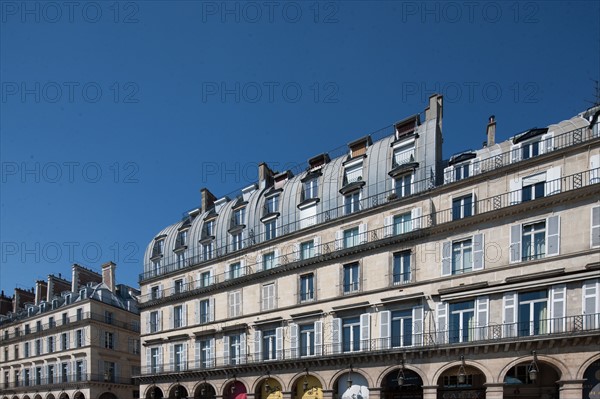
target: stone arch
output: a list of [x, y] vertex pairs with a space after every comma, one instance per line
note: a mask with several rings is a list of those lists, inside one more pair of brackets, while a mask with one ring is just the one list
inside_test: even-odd
[[[490, 377], [490, 372], [484, 367], [476, 362], [463, 360], [462, 359], [445, 365], [435, 374], [435, 379], [432, 380], [433, 385], [437, 385], [437, 398], [453, 397], [457, 396], [464, 397], [484, 397], [487, 389], [485, 384], [494, 381]], [[460, 374], [462, 374], [462, 380]]]
[[65, 392], [63, 392], [59, 395], [59, 399], [69, 399], [69, 395]]
[[586, 371], [593, 363], [598, 362], [600, 361], [600, 354], [591, 357], [585, 361], [577, 371], [576, 374], [575, 379], [583, 379], [583, 376]]
[[584, 370], [582, 374], [582, 380], [584, 380], [583, 387], [583, 393], [582, 398], [590, 398], [595, 397], [600, 390], [600, 356], [595, 356], [595, 361], [590, 362], [586, 362], [587, 366]]
[[[400, 366], [396, 365], [391, 365], [393, 366], [389, 366], [382, 371], [377, 378], [375, 386], [381, 387], [384, 379], [390, 372], [395, 371], [397, 372]], [[418, 368], [411, 365], [404, 364], [405, 370], [409, 370], [414, 372], [419, 375], [419, 376], [423, 382], [423, 385], [432, 385], [428, 378], [426, 374]]]
[[[333, 385], [343, 376], [349, 374], [349, 368], [345, 368], [336, 372], [329, 381], [329, 385], [326, 389], [333, 389]], [[352, 373], [360, 375], [365, 379], [369, 387], [373, 387], [375, 386], [370, 378], [370, 374], [363, 371], [359, 368], [352, 368]]]
[[22, 398], [25, 399], [30, 399], [29, 395], [26, 395]]
[[103, 392], [99, 397], [99, 399], [118, 399], [116, 395], [111, 392]]
[[[42, 399], [41, 395], [37, 394], [34, 398], [35, 399]], [[7, 397], [6, 399], [8, 399]]]
[[294, 375], [290, 380], [290, 385], [288, 391], [292, 392], [292, 398], [300, 399], [307, 398], [305, 399], [318, 397], [320, 392], [322, 397], [322, 391], [324, 388], [323, 380], [315, 374], [308, 372], [305, 368], [305, 371]]
[[[196, 384], [192, 390], [194, 398], [209, 399], [214, 399], [216, 396], [216, 390], [213, 385], [206, 381], [201, 381]], [[202, 391], [204, 387], [204, 392]]]
[[155, 394], [155, 399], [162, 399], [164, 396], [162, 389], [161, 389], [155, 385], [152, 385], [148, 387], [144, 396], [147, 399], [151, 399], [152, 390]]
[[51, 393], [48, 393], [46, 397], [46, 399], [55, 399], [55, 395]]
[[403, 367], [401, 366], [396, 366], [391, 368], [387, 368], [380, 378], [379, 377], [380, 398], [385, 399], [392, 399], [406, 395], [412, 398], [423, 398], [423, 388], [424, 382], [422, 376], [412, 368]]
[[339, 371], [332, 377], [330, 388], [334, 391], [334, 396], [336, 391], [339, 398], [341, 398], [343, 394], [348, 388], [347, 384], [348, 379], [352, 380], [352, 385], [358, 385], [365, 386], [368, 388], [374, 388], [373, 382], [370, 377], [369, 373], [364, 372], [362, 369], [347, 368]]
[[82, 392], [78, 391], [73, 395], [73, 399], [85, 399], [85, 395]]
[[287, 391], [288, 389], [278, 376], [275, 376], [271, 375], [265, 376], [263, 375], [256, 379], [251, 387], [250, 391], [256, 391], [259, 387], [263, 385], [264, 381], [268, 380], [269, 384], [276, 384], [280, 387], [282, 391]]
[[[569, 374], [568, 369], [560, 360], [553, 358], [549, 356], [541, 355], [537, 355], [537, 362], [547, 364], [555, 369], [558, 373], [560, 378], [569, 378]], [[526, 356], [522, 356], [513, 360], [505, 365], [500, 371], [497, 382], [503, 382], [507, 372], [515, 366], [524, 363], [530, 363], [533, 359], [533, 355], [528, 355]]]
[[188, 395], [188, 391], [184, 384], [179, 383], [175, 383], [170, 386], [167, 390], [169, 399], [174, 399], [178, 398], [177, 393], [178, 390], [179, 392], [179, 398], [186, 398], [190, 395]]
[[233, 380], [226, 380], [222, 387], [221, 394], [223, 399], [240, 399], [248, 392], [247, 385], [242, 381], [237, 379]]
[[[469, 367], [480, 370], [485, 377], [486, 383], [491, 383], [495, 382], [492, 374], [490, 370], [481, 363], [477, 361], [469, 360], [465, 359], [465, 367]], [[448, 370], [457, 367], [461, 366], [461, 360], [457, 360], [446, 364], [437, 370], [430, 382], [433, 385], [435, 385], [441, 376]]]

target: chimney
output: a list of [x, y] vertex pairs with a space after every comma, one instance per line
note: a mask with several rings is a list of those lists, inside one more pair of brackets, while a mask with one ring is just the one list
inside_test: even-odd
[[35, 293], [35, 304], [38, 305], [42, 302], [46, 300], [47, 292], [47, 284], [45, 281], [39, 280], [37, 282], [36, 280]]
[[438, 94], [434, 94], [429, 97], [429, 106], [425, 110], [425, 120], [433, 120], [437, 119], [437, 120], [441, 121], [443, 116], [443, 96]]
[[205, 212], [213, 208], [216, 198], [207, 188], [203, 188], [200, 190], [201, 194], [201, 212]]
[[489, 147], [494, 145], [495, 143], [495, 137], [496, 127], [495, 116], [491, 115], [488, 122], [487, 129], [487, 146]]
[[263, 162], [258, 165], [259, 189], [262, 189], [273, 186], [273, 177], [274, 173], [273, 172], [268, 166], [266, 163]]
[[111, 261], [102, 265], [102, 282], [108, 287], [111, 292], [115, 293], [115, 272], [116, 264]]
[[54, 276], [50, 275], [48, 277], [47, 286], [46, 301], [51, 302], [52, 299], [54, 295]]

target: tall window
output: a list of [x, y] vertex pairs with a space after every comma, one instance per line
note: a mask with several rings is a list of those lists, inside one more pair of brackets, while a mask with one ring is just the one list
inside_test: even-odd
[[394, 181], [395, 190], [395, 194], [399, 197], [403, 197], [411, 195], [412, 190], [411, 189], [412, 174], [408, 174], [396, 178]]
[[229, 360], [231, 365], [236, 365], [241, 363], [241, 338], [239, 334], [229, 335], [229, 353], [230, 357]]
[[203, 255], [203, 259], [205, 260], [209, 260], [213, 258], [213, 242], [211, 241], [202, 245]]
[[214, 220], [210, 220], [205, 222], [205, 232], [207, 237], [212, 237], [215, 235], [214, 232]]
[[343, 348], [342, 348], [344, 352], [351, 352], [360, 350], [360, 317], [351, 317], [342, 319], [342, 336]]
[[318, 178], [314, 178], [304, 182], [303, 188], [304, 192], [304, 200], [312, 199], [314, 198], [318, 198]]
[[183, 279], [178, 279], [174, 281], [174, 293], [176, 294], [180, 293], [184, 291], [184, 286]]
[[52, 364], [47, 366], [47, 383], [49, 384], [53, 384], [55, 381], [54, 377], [55, 375], [55, 366]]
[[522, 191], [522, 201], [524, 202], [544, 197], [545, 195], [545, 191], [546, 181], [541, 181], [537, 182], [523, 186]]
[[307, 259], [312, 258], [314, 255], [314, 242], [315, 241], [311, 240], [310, 241], [304, 242], [300, 244], [300, 259], [304, 260]]
[[243, 247], [243, 235], [242, 231], [237, 233], [231, 234], [232, 251], [236, 251], [241, 250]]
[[449, 342], [451, 343], [472, 341], [474, 337], [475, 327], [475, 314], [474, 310], [475, 306], [475, 301], [466, 301], [464, 302], [449, 304]]
[[[23, 372], [23, 385], [26, 386], [30, 386], [30, 369], [24, 369]], [[66, 382], [65, 380], [64, 382]]]
[[41, 385], [42, 377], [42, 368], [40, 367], [36, 367], [35, 370], [35, 384], [37, 385]]
[[180, 251], [176, 253], [177, 268], [181, 268], [185, 267], [185, 263], [186, 259], [185, 251]]
[[412, 346], [413, 323], [412, 310], [400, 310], [391, 312], [391, 317], [392, 325], [391, 323], [392, 345], [394, 347]]
[[362, 181], [362, 163], [359, 163], [345, 168], [345, 178], [344, 185], [350, 184], [358, 181]]
[[233, 292], [229, 292], [228, 297], [229, 317], [236, 317], [241, 315], [241, 292], [239, 291], [231, 291]]
[[65, 383], [68, 382], [68, 367], [69, 363], [63, 362], [65, 363], [61, 363], [61, 382]]
[[105, 361], [104, 364], [104, 380], [107, 381], [111, 382], [115, 382], [115, 376], [116, 378], [115, 371], [116, 367], [114, 362]]
[[277, 220], [273, 219], [264, 223], [265, 233], [265, 240], [270, 240], [276, 238], [277, 234], [276, 233]]
[[25, 342], [24, 345], [24, 357], [27, 358], [30, 356], [29, 343], [30, 342]]
[[276, 360], [276, 329], [268, 330], [262, 332], [262, 340], [263, 360]]
[[273, 268], [275, 264], [275, 254], [274, 252], [270, 252], [263, 255], [263, 266], [262, 264], [263, 270], [268, 270]]
[[211, 311], [210, 306], [210, 301], [207, 299], [200, 301], [199, 309], [200, 311], [200, 323], [203, 324], [210, 322], [211, 317], [210, 316]]
[[205, 271], [207, 272], [202, 272], [200, 275], [200, 286], [203, 287], [207, 287], [212, 284], [211, 272], [209, 271]]
[[394, 149], [393, 160], [393, 168], [410, 162], [414, 162], [414, 143], [409, 143]]
[[462, 163], [464, 164], [459, 164], [454, 166], [454, 181], [458, 181], [466, 178], [470, 176], [470, 163]]
[[160, 323], [159, 316], [159, 312], [157, 311], [152, 311], [150, 314], [150, 333], [154, 333], [159, 331], [159, 321]]
[[302, 325], [299, 326], [300, 340], [300, 356], [315, 356], [315, 332], [314, 323], [310, 324]]
[[262, 286], [262, 310], [264, 311], [271, 310], [275, 308], [275, 283], [270, 283]]
[[519, 328], [518, 332], [519, 336], [523, 336], [543, 334], [547, 332], [547, 327], [548, 311], [547, 307], [548, 301], [548, 295], [546, 290], [537, 291], [519, 294], [519, 305], [518, 312]]
[[452, 220], [456, 220], [471, 216], [472, 216], [473, 202], [472, 194], [465, 196], [453, 199], [452, 208]]
[[[35, 355], [37, 356], [41, 355], [42, 349], [42, 344], [41, 339], [36, 339], [35, 342]], [[6, 352], [5, 360], [8, 360], [8, 357]]]
[[233, 222], [235, 226], [239, 226], [244, 224], [245, 216], [245, 207], [241, 207], [243, 208], [236, 209], [234, 212], [233, 217]]
[[356, 227], [355, 228], [344, 230], [343, 235], [343, 247], [345, 248], [349, 248], [355, 246], [359, 244], [359, 229], [360, 228]]
[[49, 338], [48, 336], [47, 345], [48, 353], [51, 353], [55, 351], [55, 341], [54, 336], [50, 336]]
[[473, 266], [472, 247], [472, 240], [470, 239], [456, 242], [452, 242], [452, 274], [458, 274], [466, 272], [471, 271]]
[[409, 212], [404, 214], [394, 216], [393, 221], [393, 234], [396, 235], [406, 233], [412, 231], [412, 220], [411, 213]]
[[151, 359], [150, 358], [151, 363], [150, 365], [151, 369], [151, 373], [155, 374], [160, 372], [161, 366], [160, 352], [160, 348], [156, 347], [155, 348], [151, 348], [151, 355], [150, 353]]
[[302, 275], [300, 277], [300, 301], [302, 302], [311, 301], [315, 299], [314, 290], [314, 273]]
[[114, 349], [114, 337], [112, 332], [105, 332], [104, 335], [104, 347], [108, 349]]
[[266, 210], [266, 214], [269, 214], [278, 212], [279, 199], [278, 195], [266, 199], [265, 202]]
[[352, 193], [345, 196], [344, 202], [345, 210], [345, 214], [350, 214], [356, 212], [360, 210], [360, 193], [361, 192], [357, 191]]
[[185, 370], [184, 357], [185, 357], [184, 350], [184, 345], [182, 344], [175, 344], [174, 346], [173, 344], [174, 358], [174, 371], [178, 371]]
[[[84, 344], [83, 330], [81, 329], [77, 330], [76, 329], [75, 346], [78, 348], [82, 347]], [[37, 351], [37, 348], [36, 349]]]
[[522, 155], [522, 159], [528, 159], [539, 155], [540, 153], [540, 144], [541, 144], [540, 140], [536, 140], [528, 143], [522, 143], [521, 150]]
[[211, 339], [203, 339], [199, 341], [200, 353], [200, 361], [201, 367], [206, 368], [212, 367], [212, 355], [211, 357], [212, 352]]
[[184, 326], [184, 309], [182, 305], [178, 305], [173, 307], [173, 327], [176, 328], [180, 328]]
[[403, 284], [407, 283], [411, 281], [411, 274], [410, 255], [410, 251], [402, 251], [404, 252], [395, 253], [393, 256], [393, 284], [396, 285]]
[[67, 333], [62, 333], [60, 337], [61, 337], [61, 349], [62, 351], [67, 350], [69, 349], [68, 344], [68, 337]]
[[152, 286], [150, 290], [151, 295], [151, 299], [159, 299], [160, 297], [160, 286]]
[[235, 262], [237, 263], [230, 264], [229, 267], [229, 278], [232, 279], [238, 278], [241, 277], [241, 263], [239, 262]]
[[546, 225], [545, 221], [528, 224], [524, 224], [522, 227], [522, 259], [523, 261], [543, 258], [545, 254], [545, 247]]
[[164, 251], [164, 239], [160, 239], [155, 241], [153, 246], [152, 257], [161, 256], [163, 255]]
[[[84, 365], [83, 361], [79, 360], [75, 362], [75, 381], [83, 381], [84, 377]], [[36, 368], [36, 370], [36, 381], [38, 377], [37, 370]], [[41, 374], [41, 370], [40, 369], [40, 374]], [[41, 375], [39, 376], [41, 379]]]
[[348, 294], [353, 293], [359, 291], [360, 287], [359, 280], [359, 264], [357, 263], [350, 264], [344, 265], [343, 270], [343, 293]]
[[114, 319], [114, 315], [113, 313], [109, 311], [105, 311], [105, 323], [110, 324], [112, 324]]
[[183, 247], [187, 245], [187, 235], [188, 231], [187, 229], [179, 232], [176, 239], [176, 243], [175, 247], [178, 248], [179, 248]]

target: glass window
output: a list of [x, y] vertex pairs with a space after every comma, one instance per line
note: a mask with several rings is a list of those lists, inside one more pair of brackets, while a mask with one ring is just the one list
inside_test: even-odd
[[537, 291], [519, 294], [519, 306], [518, 310], [519, 330], [519, 335], [524, 336], [544, 334], [547, 333], [548, 308], [548, 297], [546, 289], [541, 291]]
[[464, 302], [449, 304], [449, 342], [451, 343], [472, 341], [474, 339], [475, 323], [475, 316], [474, 309], [475, 305], [474, 301], [466, 301]]
[[470, 165], [469, 163], [465, 163], [463, 164], [459, 164], [454, 166], [454, 175], [455, 181], [461, 180], [466, 178], [470, 176]]
[[537, 140], [532, 142], [527, 143], [523, 143], [521, 147], [522, 157], [522, 159], [528, 159], [539, 155], [540, 153], [540, 142], [541, 141]]
[[414, 162], [414, 143], [409, 143], [411, 144], [406, 144], [394, 149], [393, 160], [393, 168], [410, 162]]
[[151, 348], [151, 363], [150, 365], [152, 374], [153, 373], [159, 373], [161, 364], [160, 359], [160, 348]]
[[240, 335], [236, 334], [237, 335], [229, 335], [229, 346], [230, 364], [232, 365], [241, 364], [241, 339]]
[[545, 221], [535, 223], [522, 225], [522, 259], [523, 261], [543, 258], [545, 254], [545, 236], [546, 232], [545, 227]]
[[360, 210], [360, 193], [361, 192], [357, 191], [356, 192], [346, 195], [345, 198], [344, 202], [345, 206], [345, 214], [350, 214], [356, 212]]
[[276, 329], [269, 330], [263, 331], [262, 336], [262, 340], [263, 360], [276, 360]]
[[392, 342], [392, 347], [400, 347], [412, 345], [412, 336], [413, 332], [412, 329], [413, 323], [412, 314], [412, 310], [407, 310], [391, 311], [391, 316], [392, 322], [391, 326]]
[[210, 306], [210, 302], [207, 298], [206, 300], [201, 300], [200, 303], [200, 323], [203, 324], [210, 322], [210, 311], [211, 313]]
[[403, 252], [395, 253], [393, 256], [393, 284], [396, 285], [403, 284], [407, 283], [411, 281], [411, 275], [410, 254], [409, 250]]
[[178, 279], [174, 281], [174, 293], [176, 294], [181, 293], [185, 290], [184, 289], [183, 279]]
[[234, 212], [234, 217], [233, 221], [235, 226], [243, 225], [244, 224], [245, 216], [245, 207], [237, 209]]
[[265, 202], [266, 206], [266, 214], [274, 213], [278, 212], [279, 196], [272, 196], [274, 197], [267, 198]]
[[452, 243], [452, 274], [458, 274], [470, 271], [472, 270], [473, 263], [472, 250], [472, 239], [468, 239]]
[[201, 367], [207, 368], [212, 366], [211, 355], [212, 351], [211, 344], [211, 339], [204, 339], [199, 341], [200, 349], [200, 357]]
[[154, 333], [159, 331], [159, 315], [158, 311], [152, 311], [150, 314], [150, 333]]
[[406, 233], [412, 231], [412, 221], [411, 212], [400, 215], [394, 216], [393, 221], [393, 229], [394, 229], [393, 233], [396, 235]]
[[175, 255], [177, 256], [176, 262], [177, 260], [177, 268], [182, 268], [186, 266], [186, 262], [185, 264], [186, 258], [185, 251], [181, 251], [183, 252], [179, 252]]
[[350, 317], [342, 319], [342, 334], [343, 352], [351, 352], [360, 350], [360, 317]]
[[185, 370], [184, 357], [184, 345], [182, 344], [176, 344], [173, 346], [174, 354], [174, 367], [175, 371], [178, 371]]
[[263, 255], [263, 270], [268, 270], [273, 268], [275, 264], [275, 254], [274, 252], [270, 252]]
[[[80, 360], [75, 362], [75, 380], [78, 381], [82, 381], [84, 378], [84, 366], [83, 361]], [[37, 368], [36, 370], [36, 381], [38, 377], [37, 372]], [[40, 369], [40, 374], [41, 374], [41, 370]], [[41, 375], [40, 376], [41, 379]]]
[[405, 175], [399, 177], [394, 180], [395, 194], [399, 197], [403, 197], [411, 195], [412, 191], [411, 188], [412, 176], [413, 175], [409, 174]]
[[314, 323], [299, 326], [300, 338], [300, 356], [315, 356], [315, 334]]
[[275, 283], [270, 283], [262, 286], [262, 311], [270, 310], [274, 309], [275, 305]]
[[174, 306], [173, 311], [173, 318], [174, 328], [179, 328], [184, 326], [184, 321], [183, 323], [184, 315], [184, 310], [182, 305], [177, 305], [179, 306]]
[[359, 181], [362, 181], [362, 163], [345, 168], [345, 180], [344, 185], [352, 183]]
[[209, 260], [213, 258], [213, 243], [212, 241], [208, 243], [202, 245], [203, 251], [203, 256], [204, 260]]
[[237, 251], [242, 249], [243, 247], [243, 234], [244, 233], [240, 232], [231, 235], [232, 249], [233, 251]]
[[276, 238], [277, 234], [276, 233], [276, 229], [277, 223], [276, 219], [264, 223], [265, 231], [265, 240], [270, 240]]
[[176, 248], [186, 246], [187, 244], [187, 236], [188, 230], [183, 230], [178, 233], [176, 240], [176, 244], [175, 246]]
[[348, 229], [343, 232], [343, 247], [345, 248], [349, 248], [355, 246], [359, 244], [359, 229], [357, 226], [356, 228]]
[[164, 251], [164, 240], [163, 239], [157, 240], [155, 240], [152, 253], [152, 257], [159, 256], [163, 255]]
[[114, 338], [113, 333], [109, 332], [105, 332], [104, 337], [104, 347], [108, 349], [114, 349]]
[[344, 265], [343, 270], [343, 290], [344, 294], [347, 294], [359, 291], [360, 287], [359, 280], [359, 263], [351, 263], [353, 264]]
[[302, 302], [311, 301], [315, 299], [314, 292], [314, 275], [315, 274], [311, 273], [300, 276], [300, 301]]
[[200, 275], [200, 286], [203, 287], [207, 287], [212, 284], [211, 272], [209, 271], [205, 271], [207, 272], [202, 272]]
[[304, 194], [304, 199], [306, 200], [316, 198], [318, 198], [318, 180], [316, 177], [305, 182], [303, 186]]
[[452, 220], [456, 220], [471, 216], [472, 216], [473, 202], [472, 194], [466, 196], [453, 199], [452, 210]]
[[314, 242], [315, 241], [311, 240], [310, 241], [304, 242], [300, 244], [300, 259], [304, 260], [307, 259], [312, 258], [314, 255]]
[[522, 191], [522, 201], [524, 202], [544, 197], [545, 195], [545, 185], [546, 185], [545, 181], [541, 181], [543, 182], [539, 182], [532, 184], [523, 186]]
[[205, 222], [205, 228], [206, 236], [210, 237], [214, 236], [214, 220], [210, 220]]
[[242, 273], [241, 272], [241, 263], [239, 262], [235, 262], [237, 263], [230, 264], [229, 267], [229, 278], [232, 279], [238, 278], [241, 277]]

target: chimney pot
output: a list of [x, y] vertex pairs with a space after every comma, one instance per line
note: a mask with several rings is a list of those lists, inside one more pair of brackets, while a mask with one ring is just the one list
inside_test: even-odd
[[496, 124], [495, 117], [496, 116], [492, 115], [489, 117], [489, 121], [487, 127], [487, 146], [489, 147], [494, 145], [495, 144], [495, 140]]

